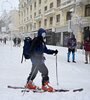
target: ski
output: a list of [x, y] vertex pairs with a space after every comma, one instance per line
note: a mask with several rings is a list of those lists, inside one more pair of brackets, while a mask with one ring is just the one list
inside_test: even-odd
[[8, 85], [7, 88], [14, 89], [20, 89], [22, 93], [23, 92], [27, 92], [31, 91], [36, 92], [41, 92], [43, 90], [41, 88], [37, 87], [37, 89], [29, 89], [24, 87], [16, 86], [12, 86]]
[[[35, 93], [42, 93], [47, 92], [49, 91], [45, 91], [40, 88], [34, 89], [28, 89], [24, 87], [12, 86], [11, 87], [10, 85], [6, 87], [13, 89], [22, 89], [21, 92], [30, 92], [31, 91]], [[79, 88], [77, 89], [71, 89], [73, 90], [65, 89], [56, 89], [53, 91], [51, 92], [69, 92], [70, 91], [75, 92], [79, 92], [83, 91], [83, 88]]]
[[[51, 92], [68, 92], [72, 90], [70, 90], [60, 89], [56, 89], [53, 91]], [[37, 90], [31, 90], [32, 91], [35, 93], [40, 93], [49, 92], [47, 91], [41, 90], [35, 89]], [[75, 89], [71, 91], [73, 92], [79, 92], [83, 91], [83, 88], [79, 88], [81, 89]], [[30, 92], [30, 90], [25, 90], [20, 91], [23, 92]]]
[[13, 86], [8, 85], [7, 87], [13, 89], [27, 89], [24, 87]]
[[[56, 89], [53, 91], [51, 91], [51, 93], [54, 92], [71, 92], [69, 91], [75, 92], [79, 92], [83, 91], [83, 88], [79, 88], [79, 89], [68, 90], [64, 89]], [[34, 93], [42, 93], [47, 92], [49, 91], [37, 90], [33, 90]], [[28, 90], [28, 92], [29, 92], [29, 91]]]

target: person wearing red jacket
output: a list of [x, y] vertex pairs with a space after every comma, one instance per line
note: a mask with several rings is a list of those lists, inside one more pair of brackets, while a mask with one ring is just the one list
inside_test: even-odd
[[88, 64], [88, 57], [89, 59], [89, 63], [90, 61], [90, 40], [88, 36], [84, 41], [84, 45], [85, 55], [85, 60], [86, 60], [85, 64]]

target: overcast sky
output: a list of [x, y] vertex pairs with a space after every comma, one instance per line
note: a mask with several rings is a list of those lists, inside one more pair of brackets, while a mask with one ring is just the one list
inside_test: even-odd
[[0, 16], [1, 14], [4, 10], [9, 11], [15, 8], [18, 9], [19, 0], [0, 0]]

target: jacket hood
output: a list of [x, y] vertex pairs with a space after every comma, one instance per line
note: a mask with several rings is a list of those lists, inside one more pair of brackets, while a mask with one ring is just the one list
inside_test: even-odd
[[42, 33], [46, 33], [46, 30], [42, 28], [41, 27], [38, 31], [38, 36], [42, 36]]

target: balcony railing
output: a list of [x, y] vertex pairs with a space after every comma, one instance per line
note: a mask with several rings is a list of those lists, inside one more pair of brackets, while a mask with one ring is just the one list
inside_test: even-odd
[[75, 4], [75, 0], [67, 0], [61, 3], [61, 7], [60, 8], [62, 9], [71, 5]]
[[90, 25], [90, 17], [77, 17], [79, 18], [75, 18], [71, 20], [72, 24], [75, 25], [79, 25], [83, 26], [86, 25]]
[[36, 19], [34, 20], [38, 20], [42, 19], [42, 15], [41, 14], [34, 17]]
[[53, 7], [52, 9], [50, 9], [46, 11], [45, 12], [45, 16], [47, 16], [53, 14], [54, 14], [55, 10]]
[[79, 5], [84, 4], [85, 5], [90, 3], [90, 0], [76, 0], [76, 4]]
[[82, 21], [83, 26], [85, 24], [89, 24], [90, 26], [90, 16], [88, 17], [84, 17], [83, 16]]

